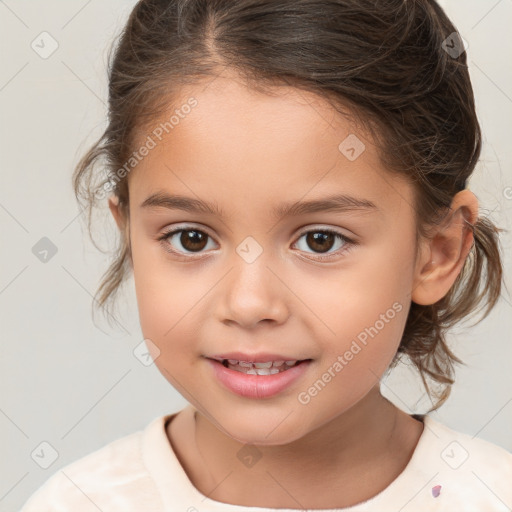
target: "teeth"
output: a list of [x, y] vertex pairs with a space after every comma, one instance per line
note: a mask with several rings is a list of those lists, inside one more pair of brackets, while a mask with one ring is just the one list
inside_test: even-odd
[[270, 375], [278, 373], [280, 373], [280, 370], [276, 368], [252, 368], [246, 371], [246, 373], [252, 375]]
[[[234, 370], [251, 375], [274, 375], [277, 373], [284, 372], [297, 363], [297, 359], [286, 361], [266, 361], [255, 363], [248, 361], [239, 361], [235, 359], [227, 359], [228, 364], [227, 366], [230, 370]], [[222, 361], [226, 366], [226, 359]]]
[[267, 369], [271, 367], [272, 367], [272, 361], [268, 361], [270, 362], [265, 362], [253, 363], [254, 367], [258, 369]]
[[256, 362], [242, 361], [231, 359], [227, 359], [228, 363], [231, 365], [237, 365], [242, 367], [249, 368], [266, 369], [274, 367], [281, 367], [284, 363], [288, 366], [292, 366], [296, 364], [298, 360], [293, 360], [285, 361], [281, 360], [262, 362]]
[[256, 362], [254, 363], [246, 361], [240, 361], [228, 359], [228, 368], [237, 371], [251, 375], [273, 375], [285, 371], [297, 363], [297, 360], [283, 361]]

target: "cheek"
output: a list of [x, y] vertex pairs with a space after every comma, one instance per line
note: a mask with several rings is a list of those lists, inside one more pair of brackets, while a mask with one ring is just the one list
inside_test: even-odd
[[197, 267], [195, 273], [193, 267], [171, 261], [166, 257], [165, 250], [156, 242], [132, 236], [133, 274], [141, 329], [144, 337], [153, 341], [163, 353], [169, 350], [179, 348], [182, 354], [181, 347], [177, 347], [181, 340], [189, 340], [186, 346], [190, 346], [190, 339], [193, 339], [194, 325], [190, 321], [201, 306], [201, 300], [205, 293], [203, 280], [198, 277]]
[[334, 270], [323, 280], [324, 286], [319, 286], [318, 278], [313, 275], [301, 284], [302, 288], [299, 294], [306, 296], [308, 305], [315, 314], [307, 316], [310, 318], [308, 328], [317, 334], [316, 338], [322, 342], [322, 372], [331, 366], [342, 356], [342, 373], [354, 383], [364, 381], [373, 382], [383, 374], [393, 358], [399, 346], [410, 305], [410, 297], [412, 278], [412, 262], [410, 255], [411, 248], [403, 245], [389, 242], [360, 252], [357, 256], [338, 271]]
[[338, 267], [323, 271], [304, 272], [300, 279], [293, 279], [295, 288], [311, 309], [318, 323], [323, 320], [331, 335], [348, 333], [355, 326], [362, 328], [371, 325], [398, 302], [404, 310], [410, 302], [411, 286], [413, 281], [412, 260], [409, 254], [410, 248], [397, 246], [392, 243], [383, 243], [367, 247], [348, 257], [346, 261]]
[[198, 331], [197, 323], [191, 321], [201, 307], [200, 302], [205, 293], [202, 287], [198, 285], [193, 277], [181, 278], [177, 275], [173, 276], [168, 273], [155, 278], [158, 269], [154, 268], [140, 273], [135, 279], [136, 292], [140, 319], [141, 328], [144, 335], [163, 347], [171, 345], [175, 347], [185, 340], [193, 340]]

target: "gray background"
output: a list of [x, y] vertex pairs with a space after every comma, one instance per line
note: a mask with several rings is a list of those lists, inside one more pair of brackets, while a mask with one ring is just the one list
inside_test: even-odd
[[[1, 150], [0, 197], [1, 246], [0, 257], [1, 366], [0, 427], [1, 442], [0, 511], [16, 511], [37, 488], [60, 468], [120, 437], [144, 428], [154, 417], [180, 410], [186, 403], [152, 365], [146, 366], [132, 353], [142, 342], [132, 281], [128, 281], [118, 317], [123, 327], [115, 332], [99, 315], [94, 322], [91, 316], [91, 299], [108, 259], [90, 243], [70, 185], [73, 166], [105, 126], [107, 48], [136, 2], [119, 0], [59, 1], [0, 0], [0, 46], [3, 52], [0, 73]], [[487, 215], [502, 227], [510, 230], [512, 205], [511, 143], [512, 123], [512, 85], [510, 20], [512, 16], [512, 0], [447, 0], [441, 2], [468, 43], [469, 64], [485, 139], [482, 159], [469, 185], [480, 201], [482, 215]], [[512, 450], [511, 298], [507, 292], [487, 319], [472, 329], [458, 327], [448, 339], [456, 352], [468, 365], [457, 370], [457, 380], [448, 403], [432, 416], [453, 428], [477, 436]], [[428, 406], [417, 378], [402, 366], [382, 382], [383, 393], [406, 412], [423, 412]], [[43, 59], [30, 45], [45, 30], [60, 45], [52, 55]], [[45, 470], [30, 455], [41, 451], [41, 442], [51, 443], [58, 458]], [[31, 250], [45, 236], [57, 247], [57, 253], [43, 264]], [[114, 222], [96, 222], [97, 236], [106, 250], [115, 232]], [[502, 240], [506, 269], [511, 269], [511, 234], [505, 233]], [[52, 450], [42, 445], [47, 458]], [[505, 278], [510, 290], [510, 271]], [[51, 49], [49, 38], [43, 50]]]

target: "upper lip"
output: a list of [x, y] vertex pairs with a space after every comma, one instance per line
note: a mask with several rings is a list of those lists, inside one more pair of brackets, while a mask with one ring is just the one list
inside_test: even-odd
[[240, 352], [228, 352], [230, 353], [219, 354], [207, 357], [216, 360], [222, 361], [226, 359], [230, 359], [239, 361], [252, 362], [286, 361], [298, 361], [303, 360], [296, 357], [281, 355], [283, 354], [267, 353], [247, 354]]

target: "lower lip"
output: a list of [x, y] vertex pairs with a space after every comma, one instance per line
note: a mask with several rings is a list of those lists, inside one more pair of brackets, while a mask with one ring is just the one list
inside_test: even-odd
[[304, 374], [309, 366], [311, 360], [304, 361], [295, 366], [290, 367], [289, 369], [273, 375], [250, 375], [227, 368], [220, 362], [216, 360], [207, 359], [210, 364], [213, 368], [216, 376], [221, 383], [231, 391], [241, 396], [251, 398], [266, 398], [274, 396], [284, 390]]

